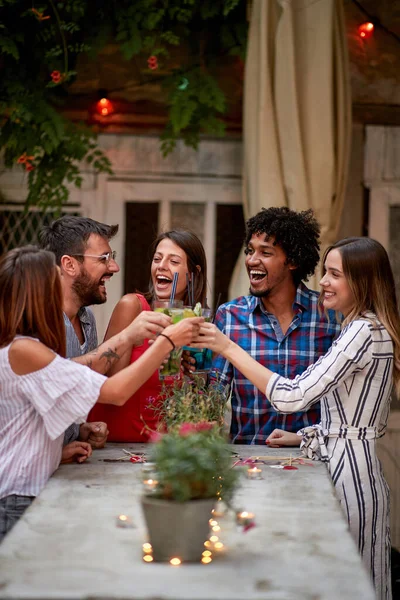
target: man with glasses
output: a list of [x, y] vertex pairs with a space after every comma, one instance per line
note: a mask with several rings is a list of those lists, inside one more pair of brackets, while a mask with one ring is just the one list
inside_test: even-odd
[[[106, 302], [107, 298], [106, 283], [120, 270], [116, 260], [116, 253], [110, 248], [110, 240], [118, 233], [118, 225], [110, 226], [85, 217], [65, 216], [54, 221], [39, 232], [40, 245], [55, 254], [57, 264], [60, 268], [63, 293], [63, 307], [66, 332], [66, 355], [105, 375], [114, 363], [129, 349], [133, 346], [142, 344], [144, 339], [153, 339], [172, 321], [164, 314], [145, 310], [123, 331], [98, 347], [97, 329], [94, 316], [89, 306]], [[64, 444], [78, 439], [89, 442], [95, 449], [104, 446], [108, 433], [106, 424], [98, 422], [71, 426], [66, 432]]]

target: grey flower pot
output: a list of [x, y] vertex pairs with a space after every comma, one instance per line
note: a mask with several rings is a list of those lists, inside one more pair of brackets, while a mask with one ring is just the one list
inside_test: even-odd
[[150, 540], [153, 550], [153, 557], [155, 561], [168, 561], [175, 556], [184, 561], [200, 561], [204, 549], [204, 542], [209, 538], [209, 521], [212, 515], [211, 511], [215, 505], [215, 499], [192, 500], [184, 503], [159, 499], [154, 499], [148, 496], [142, 496], [142, 506]]

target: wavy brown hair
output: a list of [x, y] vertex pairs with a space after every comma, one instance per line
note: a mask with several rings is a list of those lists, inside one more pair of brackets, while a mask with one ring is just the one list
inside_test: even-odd
[[13, 249], [1, 257], [0, 262], [0, 347], [7, 345], [18, 335], [30, 336], [38, 339], [44, 344], [61, 356], [65, 357], [66, 351], [66, 340], [65, 327], [62, 312], [63, 301], [60, 277], [55, 262], [55, 258], [52, 252], [41, 250], [34, 246], [26, 246], [21, 248]]
[[[355, 299], [354, 307], [344, 321], [344, 325], [369, 311], [376, 315], [381, 324], [385, 327], [392, 339], [394, 351], [394, 367], [393, 371], [396, 390], [400, 396], [400, 319], [394, 278], [388, 255], [384, 247], [376, 240], [366, 237], [351, 237], [339, 241], [324, 252], [323, 265], [330, 250], [337, 249], [341, 255], [343, 271]], [[323, 291], [319, 299], [322, 300]]]
[[[169, 239], [183, 250], [186, 254], [187, 260], [188, 272], [194, 274], [194, 287], [193, 292], [195, 305], [198, 301], [205, 307], [207, 292], [207, 262], [204, 248], [199, 238], [192, 231], [183, 229], [174, 229], [169, 231], [161, 233], [152, 244], [151, 249], [151, 257], [153, 258], [159, 244], [164, 239]], [[156, 299], [152, 279], [150, 276], [149, 290], [146, 296], [150, 303]], [[186, 290], [183, 300], [185, 305], [191, 304]]]

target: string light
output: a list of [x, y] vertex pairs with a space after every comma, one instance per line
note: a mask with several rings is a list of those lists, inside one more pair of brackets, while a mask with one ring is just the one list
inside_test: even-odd
[[370, 38], [373, 33], [374, 29], [374, 25], [372, 22], [368, 21], [369, 22], [362, 23], [358, 28], [359, 36], [364, 40]]
[[112, 103], [108, 98], [104, 97], [103, 97], [97, 102], [96, 107], [96, 111], [102, 116], [108, 116], [114, 112], [114, 107]]

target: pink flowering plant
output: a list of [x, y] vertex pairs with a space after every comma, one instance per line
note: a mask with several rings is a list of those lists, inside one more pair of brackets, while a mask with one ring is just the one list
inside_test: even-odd
[[232, 468], [232, 455], [227, 441], [220, 433], [216, 425], [206, 421], [198, 421], [197, 423], [185, 422], [165, 435], [158, 434], [158, 439], [151, 447], [149, 460], [154, 461], [158, 484], [152, 497], [182, 502], [193, 500], [211, 498], [224, 500], [226, 504], [230, 505], [240, 476], [239, 472]]

